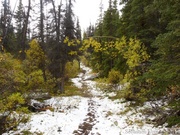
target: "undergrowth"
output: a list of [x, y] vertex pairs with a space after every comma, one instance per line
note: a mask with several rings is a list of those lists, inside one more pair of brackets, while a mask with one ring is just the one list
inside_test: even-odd
[[87, 87], [83, 86], [82, 88], [79, 88], [74, 85], [73, 84], [72, 82], [68, 82], [67, 84], [66, 82], [65, 89], [65, 93], [64, 93], [59, 96], [86, 96]]

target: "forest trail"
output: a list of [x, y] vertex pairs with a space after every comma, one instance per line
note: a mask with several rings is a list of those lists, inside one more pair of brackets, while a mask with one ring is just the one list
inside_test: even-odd
[[148, 103], [141, 107], [137, 108], [133, 108], [129, 106], [131, 102], [126, 102], [122, 99], [114, 100], [107, 98], [116, 95], [113, 92], [109, 93], [102, 92], [100, 89], [92, 79], [95, 76], [91, 73], [91, 69], [81, 64], [81, 68], [86, 72], [78, 74], [77, 78], [73, 78], [72, 81], [77, 88], [86, 89], [83, 92], [84, 97], [80, 96], [60, 97], [54, 97], [48, 100], [44, 101], [45, 104], [51, 105], [54, 111], [48, 110], [44, 112], [33, 113], [29, 121], [25, 124], [21, 124], [17, 127], [16, 131], [10, 131], [9, 133], [5, 133], [2, 135], [15, 135], [23, 133], [27, 133], [35, 135], [41, 134], [46, 135], [161, 135], [165, 134], [172, 135], [180, 134], [180, 130], [175, 128], [166, 128], [165, 125], [156, 127], [151, 123], [147, 124], [147, 120], [151, 120], [155, 118], [152, 116], [146, 116], [141, 112], [151, 107]]
[[[88, 98], [87, 107], [88, 105], [87, 113], [82, 123], [79, 124], [78, 129], [73, 131], [73, 134], [76, 135], [89, 135], [92, 130], [93, 126], [98, 122], [96, 119], [97, 115], [96, 117], [97, 111], [96, 112], [98, 106], [99, 107], [101, 106], [95, 101], [93, 97], [95, 96], [96, 97], [95, 95], [91, 93], [91, 90], [93, 86], [94, 85], [90, 85], [88, 84], [92, 84], [88, 82], [90, 81], [95, 77], [91, 75], [90, 76], [91, 69], [88, 68], [83, 65], [81, 65], [83, 69], [83, 73], [80, 73], [78, 77], [79, 78], [71, 79], [74, 80], [74, 84], [78, 87], [80, 87], [80, 88], [84, 87], [89, 90], [85, 90], [83, 94]], [[76, 80], [80, 81], [77, 83], [75, 80]], [[99, 135], [101, 134], [97, 133], [95, 134]]]
[[94, 99], [89, 99], [88, 102], [88, 111], [85, 118], [83, 122], [79, 125], [78, 130], [76, 130], [72, 133], [75, 135], [89, 135], [90, 132], [97, 121], [96, 120], [96, 110], [95, 106], [96, 102], [94, 101], [92, 100]]

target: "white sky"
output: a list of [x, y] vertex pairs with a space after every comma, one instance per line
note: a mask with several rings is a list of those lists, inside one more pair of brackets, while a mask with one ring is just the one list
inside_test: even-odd
[[[82, 31], [86, 30], [86, 29], [90, 24], [90, 23], [94, 25], [96, 22], [100, 14], [100, 6], [101, 0], [75, 0], [74, 6], [73, 8], [75, 16], [79, 17], [80, 24]], [[110, 0], [102, 0], [103, 6], [103, 10], [106, 10], [108, 6], [108, 1]], [[10, 0], [12, 10], [14, 10], [16, 0]], [[28, 0], [22, 0], [24, 5], [26, 5], [28, 2]], [[19, 0], [17, 0], [17, 3], [15, 11], [16, 9], [17, 11], [17, 5], [18, 7]], [[31, 1], [35, 1], [39, 2], [39, 0], [33, 0]], [[54, 0], [57, 1], [59, 4], [59, 0]]]
[[[86, 29], [90, 24], [90, 23], [94, 25], [96, 22], [100, 14], [100, 7], [99, 9], [101, 1], [101, 0], [76, 0], [76, 3], [74, 5], [74, 11], [75, 15], [79, 17], [80, 24], [82, 31], [86, 30]], [[103, 10], [106, 10], [108, 6], [108, 1], [110, 0], [102, 0], [103, 7]]]

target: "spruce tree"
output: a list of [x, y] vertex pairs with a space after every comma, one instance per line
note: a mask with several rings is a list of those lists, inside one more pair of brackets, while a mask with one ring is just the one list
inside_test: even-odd
[[10, 5], [10, 1], [8, 0], [4, 0], [3, 5], [0, 21], [0, 29], [2, 30], [2, 34], [1, 37], [2, 35], [1, 41], [2, 39], [2, 45], [1, 50], [3, 51], [14, 52], [15, 50], [14, 45], [13, 47], [14, 33], [14, 29], [12, 23], [12, 13]]
[[27, 48], [27, 35], [29, 22], [31, 7], [31, 0], [28, 0], [28, 4], [27, 11], [25, 14], [24, 19], [22, 31], [22, 35], [20, 36], [22, 36], [21, 45], [22, 50], [21, 53], [21, 58], [24, 59], [25, 59], [25, 52]]
[[21, 40], [22, 42], [22, 36], [23, 26], [25, 11], [24, 13], [24, 8], [22, 2], [22, 0], [19, 0], [19, 4], [16, 12], [15, 13], [14, 17], [15, 21], [15, 27], [16, 25], [15, 29], [16, 39], [17, 48], [16, 48], [18, 52], [21, 51], [22, 51]]

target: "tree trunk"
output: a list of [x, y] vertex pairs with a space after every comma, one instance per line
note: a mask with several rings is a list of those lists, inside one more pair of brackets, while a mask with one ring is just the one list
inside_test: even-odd
[[[41, 41], [40, 45], [43, 50], [44, 51], [45, 51], [45, 47], [44, 38], [45, 38], [44, 33], [44, 14], [43, 10], [44, 8], [43, 4], [43, 0], [40, 0], [40, 39]], [[46, 74], [45, 62], [44, 60], [42, 69], [44, 81], [46, 82], [47, 79]]]
[[60, 93], [64, 93], [65, 91], [64, 90], [65, 76], [65, 67], [66, 63], [67, 62], [63, 61], [61, 67], [61, 73], [60, 71], [61, 77], [61, 82]]
[[22, 40], [22, 51], [21, 58], [24, 59], [25, 59], [25, 52], [26, 46], [27, 32], [28, 25], [30, 13], [31, 7], [31, 0], [29, 0], [28, 4], [28, 8], [27, 12], [23, 26]]
[[41, 43], [42, 46], [41, 46], [44, 50], [44, 17], [43, 8], [44, 10], [43, 4], [43, 0], [40, 0], [40, 37], [41, 41], [42, 45]]
[[61, 12], [62, 0], [60, 1], [60, 5], [58, 7], [58, 12], [56, 12], [55, 4], [53, 0], [51, 0], [53, 8], [54, 15], [55, 25], [56, 37], [57, 53], [58, 54], [57, 59], [58, 63], [55, 63], [58, 65], [56, 65], [60, 70], [56, 72], [59, 72], [57, 76], [58, 76], [57, 78], [61, 80], [57, 80], [57, 85], [59, 89], [60, 93], [64, 93], [64, 80], [65, 64], [67, 62], [63, 62], [65, 61], [61, 59], [63, 59], [60, 53], [61, 53], [61, 46], [60, 46], [62, 41], [61, 40], [60, 35], [61, 37], [61, 33], [60, 29], [61, 31], [60, 25], [61, 27]]

